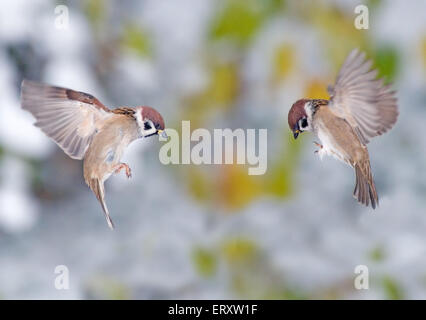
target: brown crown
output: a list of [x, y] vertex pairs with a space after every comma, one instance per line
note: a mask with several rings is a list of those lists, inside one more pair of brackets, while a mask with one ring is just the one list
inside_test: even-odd
[[296, 101], [291, 108], [288, 114], [288, 123], [291, 130], [293, 130], [295, 126], [302, 117], [306, 117], [307, 116], [306, 112], [304, 108], [305, 104], [310, 100], [307, 99], [301, 99], [297, 101]]
[[144, 119], [146, 118], [150, 120], [155, 124], [159, 124], [160, 128], [158, 129], [163, 130], [164, 130], [165, 126], [164, 121], [160, 113], [158, 112], [154, 109], [150, 107], [146, 106], [142, 106], [142, 118]]

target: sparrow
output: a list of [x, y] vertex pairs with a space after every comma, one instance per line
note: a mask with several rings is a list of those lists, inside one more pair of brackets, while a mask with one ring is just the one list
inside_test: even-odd
[[322, 143], [313, 142], [320, 148], [316, 151], [322, 160], [323, 155], [331, 156], [354, 168], [356, 180], [353, 196], [361, 203], [375, 209], [379, 201], [371, 169], [367, 145], [371, 139], [382, 134], [391, 129], [396, 122], [399, 114], [397, 104], [396, 92], [390, 89], [390, 85], [384, 85], [383, 79], [377, 79], [377, 70], [371, 68], [373, 63], [365, 58], [365, 54], [356, 49], [348, 55], [339, 72], [334, 86], [329, 86], [328, 91], [330, 96], [330, 100], [318, 99], [300, 99], [293, 104], [288, 114], [288, 123], [295, 140], [300, 133], [307, 131], [313, 132]]
[[127, 146], [136, 139], [159, 135], [166, 139], [164, 120], [158, 111], [147, 106], [108, 108], [95, 97], [86, 93], [27, 80], [23, 80], [21, 87], [21, 105], [23, 109], [29, 111], [37, 119], [34, 125], [38, 127], [60, 147], [72, 159], [83, 160], [83, 170], [84, 180], [93, 192], [100, 203], [109, 227], [115, 229], [105, 202], [105, 193], [104, 182], [114, 173], [118, 173], [124, 169], [127, 177], [131, 178], [131, 168], [125, 163], [119, 162]]

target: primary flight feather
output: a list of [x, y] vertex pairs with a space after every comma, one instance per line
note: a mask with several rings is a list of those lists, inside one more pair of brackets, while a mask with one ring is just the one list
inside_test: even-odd
[[104, 182], [113, 174], [125, 169], [127, 177], [131, 178], [131, 171], [129, 165], [119, 162], [126, 147], [137, 138], [147, 137], [159, 134], [166, 138], [163, 118], [156, 110], [148, 106], [108, 108], [92, 95], [86, 93], [27, 80], [23, 80], [21, 88], [21, 102], [22, 108], [31, 112], [36, 119], [35, 124], [73, 159], [83, 160], [84, 179], [101, 204], [105, 217], [110, 228], [114, 228], [105, 200]]
[[356, 181], [353, 195], [361, 204], [375, 208], [378, 204], [378, 197], [371, 169], [367, 145], [371, 139], [391, 129], [398, 119], [398, 110], [395, 92], [389, 86], [384, 84], [382, 79], [376, 79], [378, 70], [371, 70], [372, 62], [365, 59], [365, 54], [357, 50], [353, 50], [348, 56], [340, 69], [334, 86], [329, 87], [330, 100], [318, 99], [301, 99], [294, 103], [288, 114], [288, 124], [293, 133], [295, 140], [301, 132], [310, 131], [316, 134], [321, 143], [315, 143], [321, 148], [316, 152], [321, 156], [330, 155], [354, 168]]

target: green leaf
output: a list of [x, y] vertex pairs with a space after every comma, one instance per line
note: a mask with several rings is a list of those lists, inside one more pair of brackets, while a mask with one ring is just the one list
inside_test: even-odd
[[211, 200], [212, 192], [211, 180], [208, 175], [203, 172], [199, 167], [194, 166], [190, 166], [185, 172], [187, 183], [188, 181], [188, 187], [191, 194], [199, 201], [207, 201]]
[[370, 12], [380, 7], [382, 3], [382, 1], [380, 0], [366, 0], [368, 1], [364, 4], [369, 8], [369, 12], [372, 13]]
[[106, 5], [104, 0], [90, 0], [85, 2], [85, 6], [84, 8], [90, 22], [95, 28], [100, 27], [100, 25], [105, 19], [106, 13], [106, 9], [105, 7]]
[[130, 24], [125, 28], [123, 37], [122, 41], [123, 45], [133, 51], [138, 55], [143, 58], [150, 57], [152, 52], [150, 40], [148, 35], [141, 27], [134, 24]]
[[273, 82], [279, 82], [290, 74], [294, 67], [295, 61], [295, 50], [292, 45], [284, 43], [276, 49], [274, 53], [273, 62], [274, 69], [273, 74]]
[[396, 300], [400, 300], [404, 299], [404, 295], [402, 290], [401, 288], [395, 280], [389, 276], [385, 276], [383, 279], [383, 285], [387, 299]]
[[300, 140], [304, 141], [302, 136], [295, 142], [287, 127], [285, 127], [283, 135], [286, 144], [281, 152], [281, 156], [277, 158], [276, 162], [271, 167], [268, 171], [265, 187], [266, 193], [283, 198], [290, 196], [294, 189], [294, 173], [296, 172], [299, 161], [300, 153], [302, 144]]
[[86, 288], [87, 294], [90, 299], [96, 299], [119, 300], [127, 300], [131, 298], [131, 291], [125, 284], [118, 280], [108, 276], [100, 275], [102, 276], [97, 276], [89, 281]]
[[399, 63], [399, 58], [398, 53], [396, 49], [392, 47], [383, 47], [378, 49], [375, 53], [375, 65], [378, 69], [379, 73], [378, 77], [385, 77], [385, 83], [393, 82], [397, 74]]
[[229, 240], [228, 240], [223, 244], [222, 249], [225, 259], [228, 263], [232, 265], [239, 264], [245, 264], [249, 262], [258, 255], [258, 248], [256, 244], [252, 240], [244, 238], [234, 238]]
[[371, 259], [372, 260], [376, 262], [380, 262], [384, 260], [385, 259], [385, 255], [384, 250], [381, 246], [378, 246], [372, 250], [369, 254], [369, 255]]
[[225, 7], [213, 21], [210, 33], [210, 37], [214, 40], [229, 38], [241, 45], [247, 45], [249, 42], [259, 29], [264, 17], [264, 13], [262, 10], [262, 6], [252, 0], [230, 0], [226, 2]]
[[201, 248], [196, 248], [193, 253], [192, 255], [192, 259], [197, 270], [199, 274], [205, 277], [209, 277], [213, 276], [216, 272], [217, 268], [217, 260], [215, 256], [211, 251]]

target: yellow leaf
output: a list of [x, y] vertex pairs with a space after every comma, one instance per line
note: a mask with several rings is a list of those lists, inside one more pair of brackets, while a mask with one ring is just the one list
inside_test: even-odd
[[256, 244], [252, 240], [244, 238], [235, 238], [226, 241], [222, 246], [222, 251], [224, 255], [225, 260], [231, 265], [243, 263], [247, 263], [257, 256], [258, 252], [258, 248]]
[[306, 87], [304, 96], [307, 98], [312, 99], [329, 99], [329, 97], [328, 93], [326, 89], [328, 84], [318, 79], [313, 79], [308, 82], [307, 87]]
[[242, 208], [248, 204], [261, 194], [262, 190], [259, 176], [248, 176], [247, 167], [240, 165], [226, 165], [221, 167], [222, 171], [219, 177], [219, 182], [217, 187], [217, 191], [222, 202], [225, 208], [233, 210]]
[[426, 70], [426, 35], [422, 38], [420, 46], [421, 54], [422, 61], [424, 69]]
[[291, 45], [287, 44], [283, 44], [277, 48], [274, 54], [273, 61], [273, 69], [274, 67], [273, 76], [273, 82], [276, 83], [286, 78], [291, 72], [295, 63], [295, 58], [294, 49]]

